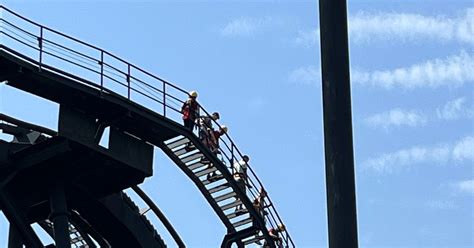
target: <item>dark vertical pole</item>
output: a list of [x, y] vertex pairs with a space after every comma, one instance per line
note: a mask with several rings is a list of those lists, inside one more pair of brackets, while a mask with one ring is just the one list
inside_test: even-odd
[[355, 187], [353, 149], [351, 107], [348, 40], [347, 17], [347, 8], [345, 0], [319, 0], [320, 26], [323, 101], [326, 174], [327, 208], [328, 214], [329, 248], [354, 248], [358, 246]]
[[23, 248], [23, 244], [20, 233], [14, 225], [10, 223], [9, 229], [8, 248]]
[[231, 162], [230, 160], [231, 172], [233, 176], [234, 174], [234, 144], [235, 143], [231, 142]]
[[162, 88], [163, 92], [163, 110], [164, 114], [163, 114], [166, 118], [166, 85], [164, 81], [163, 83], [163, 90]]
[[57, 248], [70, 248], [71, 246], [70, 242], [68, 218], [68, 214], [64, 189], [63, 185], [56, 185], [51, 192], [50, 201], [51, 213], [50, 218], [53, 223], [54, 235], [55, 242]]
[[129, 63], [128, 66], [128, 70], [127, 79], [128, 89], [127, 87], [128, 91], [128, 98], [130, 101], [131, 87], [131, 70], [130, 66], [131, 67]]
[[101, 71], [100, 80], [101, 92], [101, 94], [103, 90], [103, 86], [104, 74], [104, 52], [105, 51], [101, 50], [101, 61], [100, 59]]
[[40, 37], [38, 39], [38, 45], [40, 50], [39, 53], [39, 68], [40, 72], [42, 68], [43, 46], [43, 28], [41, 25], [40, 30]]

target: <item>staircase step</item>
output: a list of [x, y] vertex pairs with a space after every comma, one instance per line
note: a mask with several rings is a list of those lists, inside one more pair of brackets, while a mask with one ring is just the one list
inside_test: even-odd
[[74, 238], [73, 237], [70, 241], [71, 244], [76, 245], [80, 245], [85, 244], [85, 243], [84, 239], [80, 236]]
[[198, 177], [200, 177], [216, 171], [217, 171], [217, 168], [213, 166], [211, 168], [205, 169], [200, 171], [194, 174]]
[[236, 201], [229, 203], [225, 205], [221, 206], [222, 211], [226, 211], [226, 210], [237, 206], [241, 204], [242, 204], [240, 200], [236, 200]]
[[190, 142], [186, 137], [183, 137], [183, 138], [172, 142], [168, 144], [166, 144], [167, 147], [172, 150], [173, 149]]
[[217, 175], [215, 178], [214, 176], [214, 180], [210, 181], [211, 180], [206, 180], [202, 181], [203, 185], [207, 185], [211, 183], [216, 182], [223, 179], [224, 177], [221, 175]]
[[232, 192], [227, 193], [222, 195], [215, 198], [214, 198], [216, 202], [219, 202], [230, 198], [235, 196], [236, 194], [236, 193], [232, 191]]
[[260, 240], [264, 239], [264, 236], [254, 236], [253, 238], [243, 241], [243, 244], [246, 245], [252, 244]]
[[225, 184], [222, 184], [218, 186], [216, 186], [212, 188], [208, 189], [208, 192], [211, 194], [218, 192], [227, 188], [229, 188], [228, 183], [223, 183]]
[[179, 157], [180, 156], [184, 154], [189, 153], [193, 151], [195, 151], [195, 149], [194, 148], [190, 150], [188, 150], [184, 147], [174, 152], [173, 153], [177, 156]]
[[199, 158], [203, 156], [201, 153], [197, 153], [190, 155], [183, 158], [181, 158], [181, 161], [186, 164], [187, 163]]
[[248, 218], [231, 224], [236, 228], [238, 227], [252, 222], [252, 218], [250, 217]]
[[241, 216], [248, 213], [247, 210], [243, 209], [241, 210], [236, 212], [232, 212], [232, 213], [226, 215], [226, 216], [229, 220], [239, 216]]
[[204, 164], [200, 162], [196, 162], [196, 163], [191, 164], [187, 167], [191, 170], [194, 170], [202, 167], [207, 165], [208, 164]]

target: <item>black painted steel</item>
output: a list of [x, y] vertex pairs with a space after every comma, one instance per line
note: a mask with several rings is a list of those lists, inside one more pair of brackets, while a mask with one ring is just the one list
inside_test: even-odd
[[69, 228], [68, 211], [66, 201], [66, 197], [63, 184], [58, 184], [52, 189], [50, 199], [51, 213], [50, 218], [53, 223], [53, 227], [55, 243], [57, 248], [71, 248], [68, 226]]
[[20, 214], [18, 210], [9, 199], [9, 198], [4, 191], [0, 189], [0, 205], [4, 214], [10, 223], [11, 225], [15, 226], [20, 235], [22, 240], [26, 247], [37, 248], [42, 248], [43, 246], [41, 241], [35, 233], [31, 226], [29, 225], [24, 216]]
[[320, 22], [322, 78], [324, 121], [325, 154], [326, 168], [326, 182], [329, 240], [329, 248], [353, 248], [358, 247], [354, 166], [352, 129], [349, 60], [346, 0], [319, 0]]
[[10, 224], [9, 229], [8, 244], [8, 248], [23, 248], [23, 242], [21, 238], [21, 236], [17, 229], [16, 229], [14, 225]]
[[132, 189], [139, 195], [155, 214], [160, 220], [171, 235], [175, 241], [179, 248], [184, 248], [186, 247], [184, 243], [181, 238], [172, 225], [154, 202], [147, 196], [143, 190], [142, 190], [137, 186], [133, 186]]
[[2, 121], [16, 125], [21, 127], [24, 128], [40, 132], [41, 133], [53, 136], [57, 134], [56, 132], [50, 129], [36, 125], [19, 120], [10, 116], [5, 115], [0, 113], [0, 121]]
[[[11, 22], [6, 21], [5, 15], [0, 18], [0, 25], [5, 28], [0, 30], [0, 34], [13, 41], [39, 52], [41, 59], [29, 57], [2, 44], [0, 48], [4, 54], [12, 55], [23, 60], [18, 64], [23, 72], [26, 68], [27, 73], [15, 75], [6, 78], [13, 80], [8, 84], [41, 96], [45, 97], [57, 102], [69, 100], [68, 104], [78, 104], [70, 102], [75, 99], [61, 99], [61, 96], [53, 96], [55, 92], [47, 92], [43, 89], [18, 84], [14, 77], [25, 76], [32, 82], [46, 76], [51, 81], [55, 81], [60, 77], [65, 77], [76, 83], [76, 85], [68, 85], [76, 89], [79, 85], [87, 85], [89, 89], [84, 89], [93, 96], [97, 89], [100, 93], [100, 101], [88, 103], [94, 107], [103, 106], [103, 109], [113, 109], [114, 104], [122, 101], [121, 97], [132, 101], [136, 96], [144, 97], [164, 107], [162, 113], [165, 119], [160, 118], [150, 111], [132, 102], [128, 102], [124, 105], [126, 116], [116, 121], [124, 125], [128, 122], [128, 128], [132, 128], [132, 122], [143, 124], [146, 119], [143, 114], [147, 115], [152, 114], [154, 120], [159, 120], [160, 128], [170, 131], [169, 134], [162, 134], [161, 140], [154, 140], [156, 144], [173, 136], [167, 136], [174, 132], [187, 136], [196, 142], [197, 138], [191, 138], [184, 128], [175, 126], [176, 122], [181, 122], [179, 110], [181, 104], [188, 95], [186, 91], [104, 50], [29, 20], [0, 5], [0, 9], [30, 24], [39, 27], [41, 32], [39, 36], [25, 30]], [[239, 196], [245, 198], [243, 204], [252, 209], [251, 198], [258, 196], [258, 190], [264, 187], [250, 165], [248, 166], [249, 184], [253, 187], [248, 190], [248, 199], [236, 186], [230, 173], [224, 173], [224, 177], [231, 181], [230, 186], [235, 189]], [[221, 146], [220, 151], [223, 157], [229, 164], [242, 159], [242, 154], [236, 146], [232, 139], [226, 134], [220, 140]], [[47, 57], [61, 60], [71, 66], [86, 70], [99, 76], [93, 79], [85, 79], [72, 73], [65, 72], [69, 69], [59, 69], [50, 64], [46, 63]], [[70, 48], [55, 41], [46, 39], [48, 32], [97, 52], [100, 56], [87, 54], [82, 51]], [[276, 228], [276, 225], [282, 221], [268, 196], [264, 199], [270, 207], [265, 217], [270, 227]], [[132, 132], [135, 136], [144, 138], [150, 143], [149, 130], [155, 129], [145, 125], [128, 131]], [[126, 94], [121, 96], [113, 90], [108, 88], [105, 79], [126, 90]], [[295, 246], [286, 230], [281, 233], [288, 245]], [[8, 30], [13, 30], [27, 36], [33, 37], [34, 43], [16, 35]], [[127, 68], [122, 70], [115, 66], [115, 63], [122, 63]], [[56, 89], [61, 92], [67, 88], [61, 86]], [[101, 109], [88, 109], [93, 114]], [[201, 112], [210, 115], [207, 111], [201, 107]], [[202, 152], [209, 157], [209, 152]], [[151, 121], [147, 124], [157, 124]], [[228, 170], [224, 167], [218, 170]], [[204, 186], [210, 182], [203, 182]], [[119, 110], [115, 115], [121, 114]], [[252, 214], [257, 213], [251, 209]], [[111, 116], [100, 116], [107, 118]], [[143, 76], [149, 77], [146, 80]], [[21, 87], [31, 87], [26, 89]], [[213, 123], [218, 127], [218, 123]], [[267, 230], [263, 230], [264, 235]], [[150, 108], [156, 110], [159, 108]]]

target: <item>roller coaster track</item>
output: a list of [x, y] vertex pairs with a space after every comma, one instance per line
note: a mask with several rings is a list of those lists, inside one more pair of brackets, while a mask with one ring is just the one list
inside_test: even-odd
[[[221, 136], [218, 155], [211, 152], [194, 133], [181, 125], [180, 107], [188, 95], [187, 91], [128, 62], [102, 49], [34, 22], [0, 5], [1, 16], [0, 21], [0, 82], [6, 81], [8, 85], [88, 114], [106, 126], [112, 126], [159, 148], [191, 179], [223, 223], [227, 230], [222, 246], [227, 248], [234, 242], [240, 247], [262, 241], [266, 242], [268, 247], [296, 247], [286, 228], [278, 231], [282, 241], [275, 243], [268, 231], [271, 228], [278, 230], [278, 225], [283, 223], [269, 195], [264, 198], [264, 212], [254, 208], [252, 200], [258, 197], [260, 189], [264, 188], [251, 166], [248, 164], [248, 188], [246, 192], [239, 188], [232, 175], [234, 162], [242, 161], [242, 154], [228, 134]], [[233, 208], [240, 204], [244, 205], [244, 210], [237, 212]], [[206, 177], [209, 173], [218, 174], [211, 181]], [[209, 113], [200, 105], [200, 112], [209, 117]], [[193, 149], [185, 149], [186, 144], [192, 144]], [[209, 161], [213, 166], [207, 166], [202, 160]], [[79, 230], [77, 226], [72, 226], [70, 230]], [[49, 223], [42, 223], [46, 229]], [[214, 125], [220, 127], [215, 121]]]
[[[119, 219], [126, 218], [133, 224], [133, 228], [128, 231], [135, 232], [135, 236], [140, 238], [147, 248], [151, 243], [153, 247], [166, 247], [165, 243], [145, 215], [144, 211], [140, 209], [126, 193], [120, 192], [106, 197], [97, 202], [87, 205], [87, 207], [78, 207], [73, 209], [70, 213], [71, 220], [69, 224], [69, 230], [71, 243], [71, 247], [91, 248], [96, 247], [120, 247], [124, 239], [117, 238], [117, 229], [109, 230], [112, 222], [115, 225], [123, 225]], [[0, 113], [0, 130], [4, 133], [14, 135], [13, 144], [21, 145], [22, 147], [13, 153], [21, 152], [21, 150], [33, 145], [43, 142], [57, 135], [55, 131], [16, 119]], [[163, 223], [175, 240], [178, 247], [186, 247], [179, 236], [159, 209], [141, 189], [137, 186], [132, 187], [137, 194], [147, 205], [146, 210], [151, 209]], [[35, 222], [39, 224], [51, 237], [54, 237], [53, 230], [53, 223], [43, 215], [37, 215]], [[84, 218], [88, 217], [89, 221]]]

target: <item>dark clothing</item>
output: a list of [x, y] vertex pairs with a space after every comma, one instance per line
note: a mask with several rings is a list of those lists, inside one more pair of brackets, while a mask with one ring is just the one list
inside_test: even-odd
[[199, 137], [204, 144], [208, 147], [211, 142], [211, 138], [210, 136], [213, 129], [212, 128], [212, 119], [209, 117], [202, 117], [199, 121], [199, 127], [200, 125], [199, 133]]
[[[273, 228], [272, 228], [268, 230], [269, 234], [269, 235], [273, 240], [275, 243], [276, 247], [282, 247], [282, 241], [279, 235], [278, 231]], [[270, 247], [265, 240], [264, 247]]]
[[192, 131], [193, 131], [195, 124], [195, 122], [193, 120], [185, 119], [182, 121], [184, 122], [184, 126], [188, 129]]
[[219, 149], [219, 138], [224, 134], [219, 131], [214, 130], [211, 132], [212, 138], [211, 136], [211, 141], [209, 145], [210, 151], [216, 154], [217, 154]]
[[183, 114], [183, 118], [184, 126], [191, 130], [192, 131], [193, 130], [195, 125], [195, 121], [199, 116], [199, 107], [197, 102], [193, 99], [188, 99], [183, 105], [181, 109], [181, 113]]
[[236, 182], [238, 186], [244, 193], [245, 195], [246, 193], [246, 184], [244, 180], [242, 179], [238, 180], [236, 180]]

